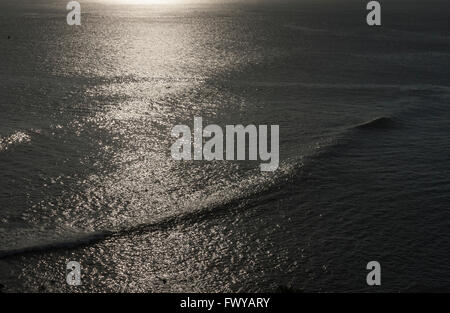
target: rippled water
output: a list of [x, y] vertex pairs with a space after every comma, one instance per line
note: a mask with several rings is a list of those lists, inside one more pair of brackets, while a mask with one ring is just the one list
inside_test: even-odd
[[[0, 4], [0, 123], [0, 281], [7, 291], [271, 291], [285, 286], [307, 291], [372, 291], [365, 284], [366, 263], [377, 259], [383, 266], [383, 291], [450, 291], [449, 249], [450, 122], [450, 28], [444, 2], [417, 1], [404, 10], [402, 0], [383, 6], [383, 26], [375, 29], [365, 26], [365, 8], [357, 1], [348, 1], [338, 8], [331, 2], [186, 2], [167, 5], [124, 5], [120, 2], [82, 1], [82, 27], [66, 26], [65, 9], [58, 1], [22, 1]], [[275, 173], [260, 173], [259, 162], [178, 162], [170, 158], [171, 128], [178, 123], [192, 126], [194, 116], [202, 116], [205, 124], [280, 124], [280, 167]], [[65, 286], [65, 263], [75, 259], [83, 265], [83, 285], [75, 289]]]

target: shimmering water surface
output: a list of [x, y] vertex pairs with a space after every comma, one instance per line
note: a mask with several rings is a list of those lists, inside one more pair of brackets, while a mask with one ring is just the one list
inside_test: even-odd
[[[371, 28], [365, 24], [365, 4], [349, 0], [337, 6], [336, 1], [172, 1], [168, 4], [102, 0], [82, 1], [82, 26], [68, 27], [64, 1], [40, 0], [0, 2], [0, 280], [4, 291], [47, 291], [200, 292], [273, 291], [287, 287], [300, 291], [374, 291], [366, 285], [366, 263], [375, 259], [383, 265], [382, 291], [450, 291], [450, 173], [450, 23], [446, 1], [392, 1], [383, 4], [383, 27]], [[178, 162], [170, 157], [171, 128], [178, 123], [192, 126], [194, 116], [202, 116], [205, 124], [280, 124], [280, 167], [275, 173], [259, 171], [259, 162], [201, 161]], [[75, 288], [65, 285], [65, 264], [70, 260], [81, 262], [83, 285]]]

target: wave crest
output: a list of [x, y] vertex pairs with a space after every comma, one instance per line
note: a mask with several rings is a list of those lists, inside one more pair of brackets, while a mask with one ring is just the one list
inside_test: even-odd
[[395, 127], [397, 123], [391, 118], [389, 117], [378, 117], [376, 118], [371, 120], [360, 124], [355, 127], [356, 129], [371, 130], [380, 130], [387, 129]]

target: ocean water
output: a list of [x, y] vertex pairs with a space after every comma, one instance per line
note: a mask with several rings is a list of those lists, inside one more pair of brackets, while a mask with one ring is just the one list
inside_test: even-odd
[[[382, 4], [382, 27], [368, 27], [365, 22], [366, 6], [360, 1], [180, 1], [167, 4], [139, 4], [108, 0], [82, 1], [82, 26], [68, 27], [64, 1], [40, 0], [0, 2], [0, 281], [3, 291], [85, 292], [96, 291], [135, 292], [269, 292], [287, 288], [296, 291], [381, 292], [450, 291], [450, 233], [450, 34], [449, 5], [444, 1], [390, 1]], [[274, 172], [261, 172], [257, 161], [175, 161], [170, 157], [171, 128], [179, 123], [192, 126], [194, 117], [202, 116], [205, 124], [280, 124], [280, 168]], [[74, 287], [65, 285], [66, 263], [72, 259], [82, 264], [82, 286]], [[374, 259], [382, 265], [382, 287], [374, 288], [366, 285], [366, 264]]]

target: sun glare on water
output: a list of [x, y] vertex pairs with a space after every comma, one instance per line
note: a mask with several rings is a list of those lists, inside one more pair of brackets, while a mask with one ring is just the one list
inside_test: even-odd
[[181, 3], [186, 0], [103, 0], [103, 2], [106, 2], [120, 4], [133, 4], [144, 5], [149, 4], [147, 5], [158, 4], [174, 4]]

